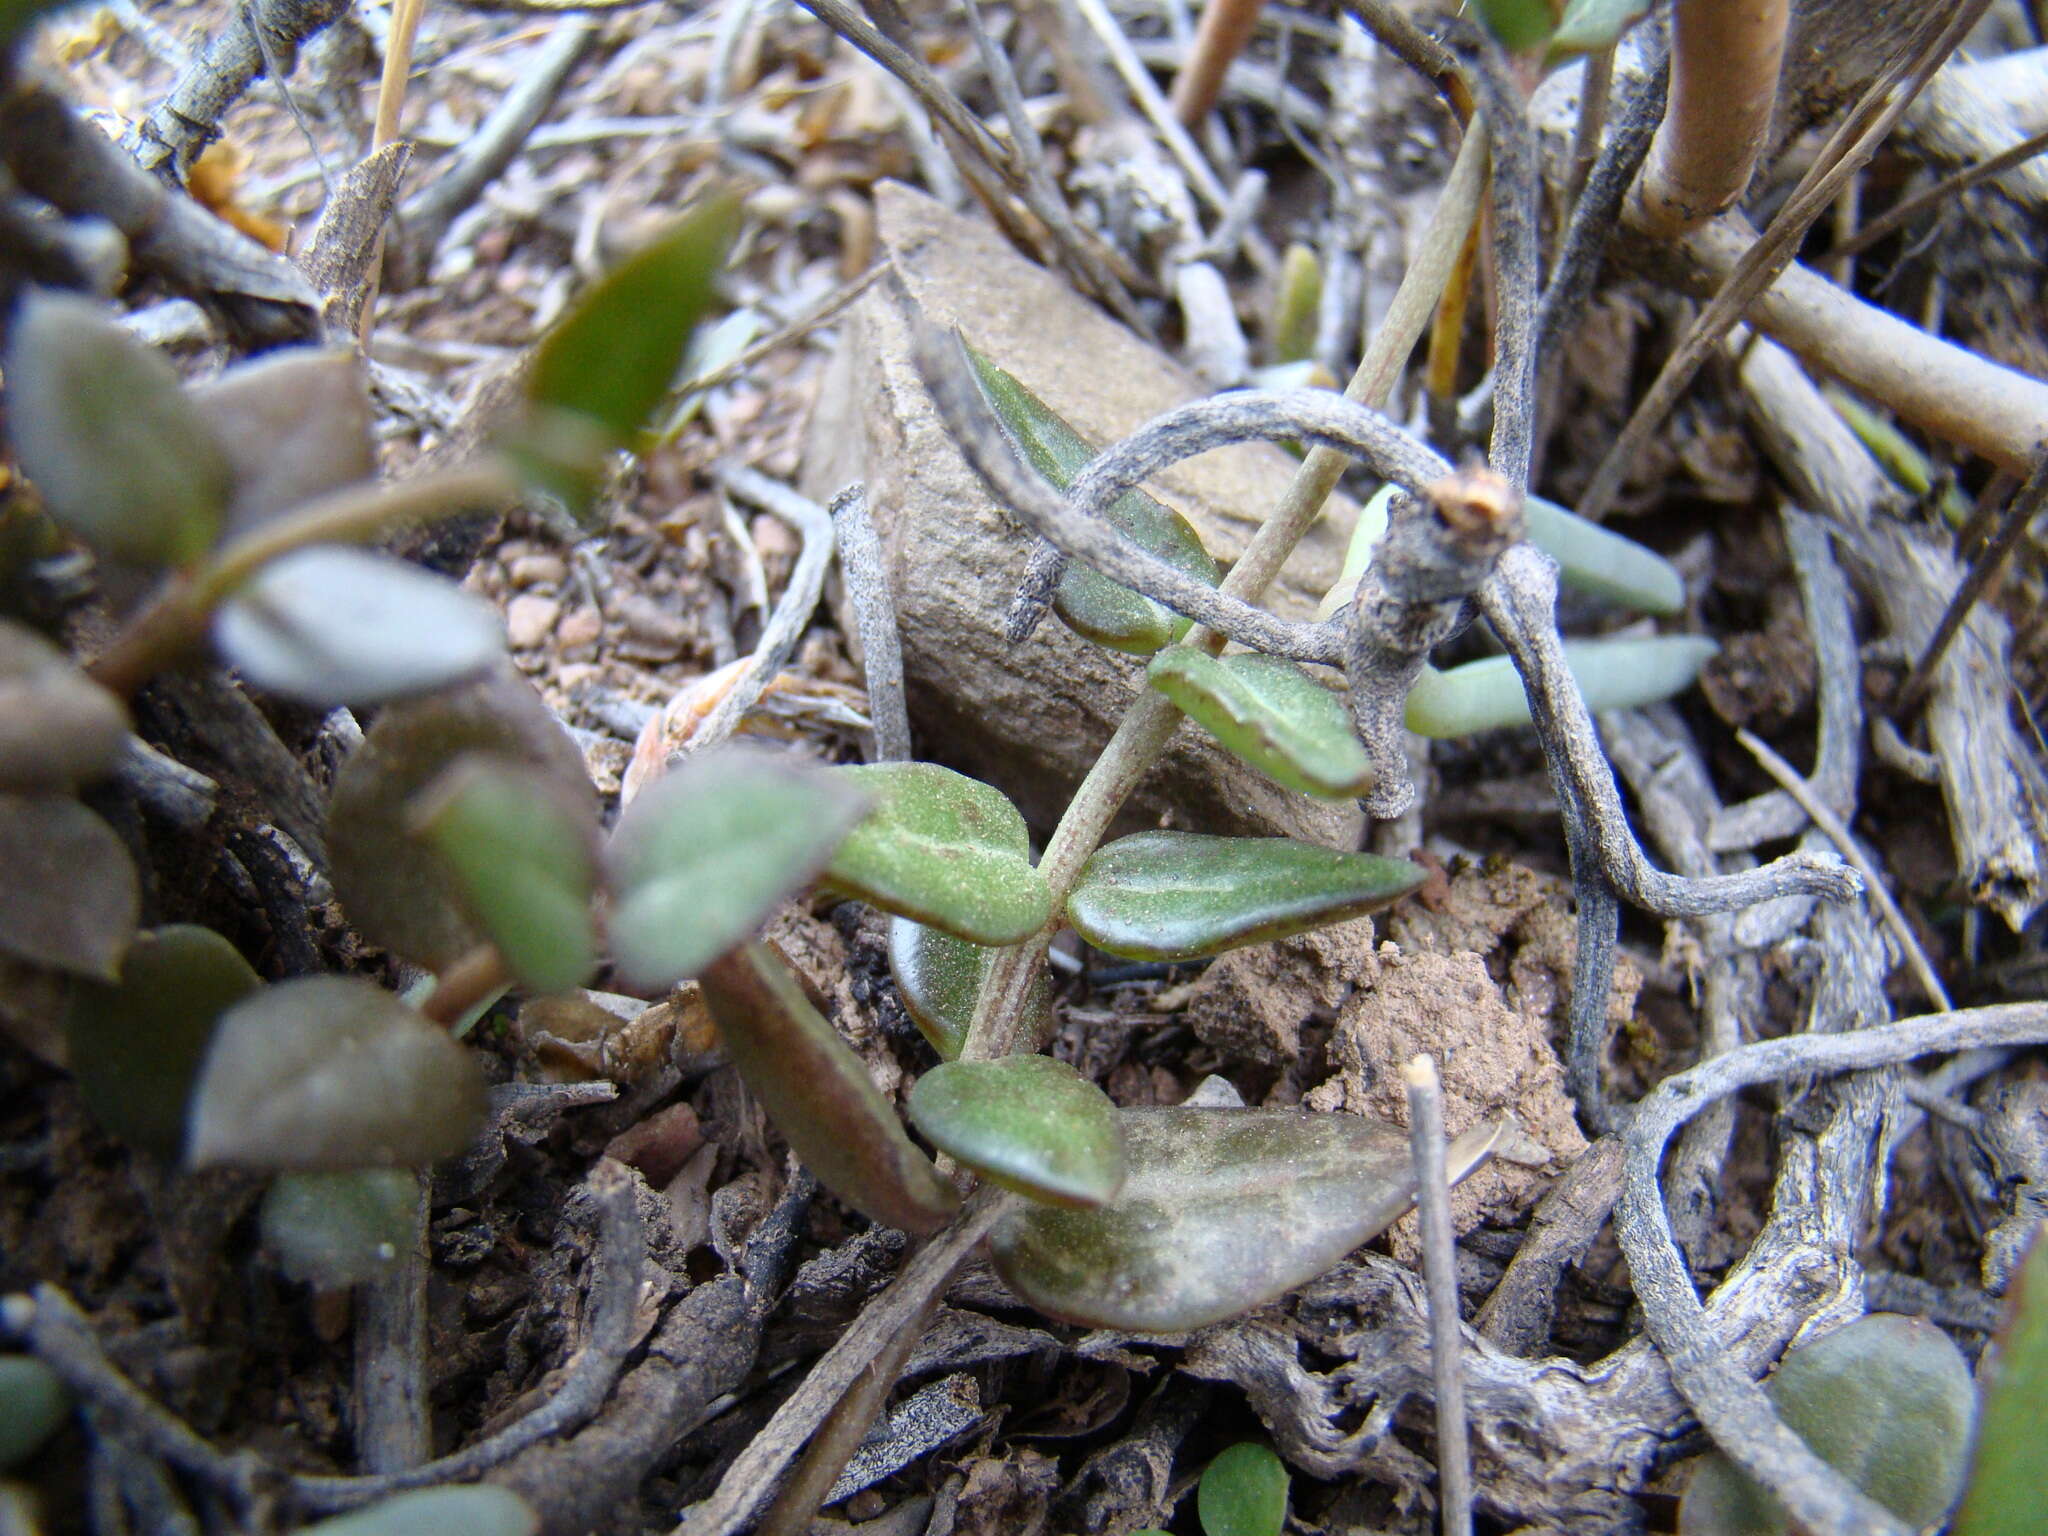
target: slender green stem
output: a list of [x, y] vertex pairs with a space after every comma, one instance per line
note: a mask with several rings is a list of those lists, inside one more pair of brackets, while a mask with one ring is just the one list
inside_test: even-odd
[[178, 578], [130, 623], [88, 669], [95, 680], [123, 699], [202, 641], [215, 608], [268, 562], [311, 544], [365, 542], [405, 526], [473, 508], [497, 508], [509, 505], [520, 494], [517, 475], [503, 459], [490, 455], [468, 465], [392, 486], [364, 481], [313, 500], [291, 515], [266, 523], [234, 540], [188, 576]]
[[[1039, 867], [1053, 894], [1053, 917], [1044, 929], [1022, 944], [999, 950], [985, 975], [961, 1059], [988, 1059], [1041, 1046], [1044, 1042], [1016, 1037], [1025, 999], [1052, 938], [1062, 924], [1066, 901], [1083, 868], [1125, 802], [1159, 758], [1183, 719], [1180, 711], [1161, 694], [1148, 688], [1140, 692], [1076, 792], [1045, 850]], [[1419, 249], [1346, 391], [1348, 398], [1375, 407], [1383, 407], [1451, 277], [1482, 197], [1486, 162], [1484, 125], [1476, 121], [1463, 142]], [[1305, 457], [1276, 507], [1260, 526], [1222, 584], [1222, 592], [1252, 603], [1262, 596], [1324, 506], [1349, 460], [1339, 451], [1317, 446]], [[1224, 638], [1197, 625], [1180, 643], [1217, 654]]]

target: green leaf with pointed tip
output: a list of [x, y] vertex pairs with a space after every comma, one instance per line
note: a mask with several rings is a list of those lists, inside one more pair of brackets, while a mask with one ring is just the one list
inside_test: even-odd
[[[1565, 656], [1588, 706], [1594, 712], [1640, 706], [1670, 698], [1692, 686], [1703, 664], [1719, 649], [1713, 641], [1697, 636], [1660, 636], [1641, 639], [1566, 641]], [[1405, 714], [1407, 728], [1430, 738], [1451, 738], [1484, 730], [1530, 723], [1531, 716], [1523, 683], [1510, 657], [1496, 655], [1442, 671], [1426, 669], [1406, 699]]]
[[113, 980], [134, 936], [141, 903], [139, 877], [124, 842], [104, 820], [67, 795], [0, 796], [0, 953], [76, 975]]
[[539, 1514], [515, 1491], [492, 1483], [433, 1487], [400, 1494], [369, 1506], [298, 1529], [292, 1536], [536, 1536], [540, 1529]]
[[452, 869], [410, 830], [414, 799], [459, 758], [472, 753], [538, 771], [565, 790], [595, 801], [581, 753], [531, 685], [509, 670], [500, 670], [475, 685], [386, 708], [338, 773], [328, 806], [327, 837], [333, 883], [344, 912], [366, 939], [430, 970], [441, 971], [486, 940], [470, 914]]
[[1042, 927], [1052, 911], [1049, 888], [1029, 860], [1029, 834], [1020, 813], [996, 788], [934, 764], [905, 762], [843, 767], [833, 771], [844, 781], [875, 797], [873, 807], [839, 846], [824, 874], [825, 882], [841, 892], [979, 944], [1001, 945], [1019, 942]]
[[1198, 1514], [1206, 1536], [1281, 1536], [1288, 1512], [1289, 1477], [1284, 1465], [1269, 1446], [1256, 1442], [1241, 1442], [1220, 1453], [1201, 1474], [1197, 1494]]
[[0, 793], [32, 793], [69, 790], [107, 774], [123, 751], [129, 732], [129, 717], [120, 701], [91, 679], [57, 647], [26, 627], [0, 618]]
[[394, 556], [335, 545], [313, 545], [272, 560], [222, 603], [213, 617], [213, 638], [224, 658], [262, 689], [317, 707], [360, 707], [416, 697], [470, 681], [488, 670], [506, 654], [503, 622], [491, 603], [447, 579]]
[[[1179, 1107], [1120, 1110], [1128, 1171], [1122, 1191], [1111, 1204], [1091, 1211], [1029, 1205], [1004, 1218], [990, 1238], [997, 1268], [1012, 1291], [1047, 1314], [1083, 1325], [1163, 1333], [1204, 1327], [1269, 1301], [1316, 1277], [1400, 1216], [1411, 1203], [1414, 1185], [1405, 1129], [1357, 1116], [1278, 1109], [1220, 1109]], [[1451, 1175], [1460, 1179], [1485, 1158], [1501, 1128], [1497, 1125], [1459, 1138], [1450, 1150]]]
[[1545, 62], [1553, 64], [1574, 54], [1600, 52], [1613, 45], [1626, 30], [1649, 11], [1649, 0], [1567, 0], [1562, 17], [1550, 39]]
[[392, 1273], [402, 1253], [415, 1239], [420, 1193], [419, 1176], [410, 1169], [363, 1169], [332, 1172], [286, 1173], [273, 1180], [262, 1204], [259, 1220], [265, 1246], [288, 1277], [321, 1287], [332, 1288], [368, 1282]]
[[[1188, 619], [1074, 561], [1068, 565], [1055, 595], [1054, 610], [1075, 632], [1104, 647], [1147, 656], [1178, 640], [1190, 628]], [[1050, 483], [1064, 491], [1098, 451], [1016, 379], [970, 346], [966, 349], [983, 392], [1022, 458]], [[1187, 520], [1136, 488], [1114, 501], [1104, 515], [1133, 543], [1194, 578], [1214, 587], [1222, 574]]]
[[1371, 765], [1338, 697], [1288, 659], [1248, 653], [1216, 657], [1192, 647], [1173, 647], [1155, 656], [1148, 668], [1148, 682], [1236, 755], [1294, 791], [1332, 799], [1349, 799], [1364, 793], [1375, 780]]
[[476, 1060], [468, 1051], [390, 993], [358, 977], [322, 976], [287, 981], [262, 989], [222, 1014], [196, 1085], [187, 1140], [187, 1163], [305, 1171], [424, 1165], [464, 1149], [483, 1115], [484, 1089]]
[[633, 442], [674, 383], [695, 326], [712, 299], [715, 282], [738, 231], [742, 199], [734, 192], [714, 193], [597, 282], [539, 344], [527, 385], [525, 416], [506, 444], [536, 481], [580, 512], [601, 483], [608, 454]]
[[766, 946], [750, 943], [718, 958], [699, 978], [703, 997], [733, 1063], [802, 1162], [836, 1195], [877, 1223], [918, 1234], [941, 1228], [958, 1207], [958, 1194], [910, 1139], [892, 1108], [876, 1087], [859, 1057], [812, 1005], [788, 967]]
[[[1948, 1335], [1924, 1319], [1878, 1312], [1789, 1351], [1764, 1389], [1781, 1417], [1821, 1459], [1917, 1531], [1942, 1525], [1962, 1488], [1977, 1398], [1968, 1365]], [[1791, 1527], [1783, 1507], [1718, 1453], [1702, 1459], [1680, 1505], [1680, 1536], [1783, 1536]], [[2035, 1523], [2038, 1530], [2039, 1479], [2034, 1479]]]
[[85, 1102], [97, 1120], [112, 1134], [171, 1163], [182, 1153], [191, 1093], [220, 1016], [263, 984], [232, 944], [212, 930], [194, 925], [170, 925], [139, 934], [125, 957], [119, 983], [83, 983], [73, 989], [64, 1025], [70, 1063]]
[[186, 566], [198, 560], [215, 542], [232, 487], [228, 460], [168, 363], [114, 323], [103, 305], [85, 298], [31, 289], [15, 318], [5, 360], [10, 432], [21, 465], [55, 520], [106, 555], [140, 564]]
[[1551, 34], [1559, 18], [1550, 0], [1472, 0], [1473, 7], [1486, 27], [1507, 50], [1513, 53], [1526, 53], [1541, 45]]
[[[969, 1031], [982, 982], [999, 948], [976, 944], [904, 917], [891, 919], [889, 953], [892, 970], [907, 1010], [922, 1033], [942, 1058], [950, 1061], [958, 1056]], [[1024, 1004], [1025, 1020], [1019, 1027], [1020, 1038], [1043, 1039], [1051, 1034], [1052, 987], [1043, 968], [1038, 969]]]
[[920, 1077], [906, 1104], [912, 1122], [936, 1148], [1003, 1186], [1040, 1201], [1068, 1207], [1097, 1207], [1115, 1198], [1125, 1179], [1125, 1160], [1115, 1107], [1103, 1092], [1067, 1064], [1042, 1055], [1013, 1055], [999, 1060], [947, 1062]]
[[699, 972], [713, 959], [748, 938], [776, 907], [816, 875], [870, 802], [859, 787], [830, 772], [762, 751], [728, 748], [692, 758], [633, 800], [614, 832], [605, 851], [613, 902], [608, 932], [621, 970], [643, 988], [662, 987]]
[[364, 359], [354, 346], [299, 346], [276, 349], [232, 366], [213, 379], [193, 387], [188, 394], [222, 446], [232, 468], [233, 500], [227, 511], [228, 536], [259, 526], [321, 495], [372, 477], [376, 471], [375, 424]]
[[1269, 333], [1271, 362], [1278, 364], [1312, 360], [1319, 326], [1323, 283], [1320, 263], [1313, 248], [1297, 241], [1289, 246], [1284, 256]]
[[1955, 1536], [2033, 1536], [2041, 1521], [2041, 1428], [2048, 1420], [2048, 1241], [2042, 1241], [2038, 1230], [2011, 1289], [1996, 1351], [1985, 1371], [1985, 1397], [1964, 1507], [1955, 1529]]
[[1409, 862], [1343, 851], [1286, 838], [1256, 839], [1161, 831], [1133, 835], [1105, 845], [1089, 859], [1067, 903], [1067, 918], [1085, 940], [1108, 953], [1136, 960], [1183, 960], [1288, 936], [1383, 908], [1420, 886], [1425, 872]]
[[494, 942], [513, 974], [534, 991], [555, 993], [581, 985], [596, 967], [597, 939], [590, 909], [596, 882], [599, 827], [595, 808], [587, 794], [565, 793], [557, 781], [535, 770], [481, 755], [460, 759], [429, 786], [412, 809], [412, 828], [444, 859], [455, 886], [475, 923]]
[[0, 1471], [10, 1470], [26, 1461], [57, 1431], [71, 1411], [72, 1401], [69, 1391], [49, 1367], [31, 1356], [0, 1354]]

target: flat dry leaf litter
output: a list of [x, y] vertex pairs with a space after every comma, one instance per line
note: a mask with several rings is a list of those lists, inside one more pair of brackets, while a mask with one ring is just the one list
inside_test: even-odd
[[[1218, 1073], [1249, 1101], [1403, 1116], [1397, 1063], [1425, 1049], [1442, 1063], [1450, 1131], [1512, 1108], [1524, 1139], [1458, 1194], [1461, 1287], [1480, 1336], [1468, 1365], [1484, 1507], [1547, 1528], [1601, 1532], [1665, 1518], [1671, 1466], [1701, 1441], [1642, 1325], [1608, 1217], [1624, 1172], [1615, 1140], [1586, 1149], [1560, 1067], [1575, 942], [1554, 784], [1527, 732], [1441, 745], [1428, 764], [1418, 837], [1438, 877], [1395, 913], [1191, 967], [1130, 970], [1061, 950], [1059, 1053], [1127, 1104], [1176, 1103]], [[957, 195], [959, 178], [893, 82], [800, 11], [765, 4], [552, 16], [429, 8], [405, 113], [419, 183], [536, 69], [575, 60], [542, 125], [377, 309], [379, 439], [393, 474], [474, 437], [478, 407], [574, 292], [716, 174], [758, 182], [724, 297], [770, 335], [888, 257], [928, 309], [987, 327], [981, 341], [1087, 432], [1118, 436], [1198, 384], [997, 238], [891, 179]], [[651, 1264], [621, 1379], [591, 1428], [509, 1464], [559, 1528], [661, 1529], [714, 1490], [817, 1358], [885, 1288], [904, 1244], [793, 1188], [772, 1129], [716, 1058], [704, 1011], [688, 989], [651, 1009], [562, 999], [528, 1006], [489, 1041], [503, 1089], [492, 1138], [436, 1185], [427, 1357], [437, 1451], [472, 1443], [544, 1402], [617, 1296], [622, 1212], [637, 1212]], [[492, 534], [467, 579], [502, 605], [515, 660], [574, 731], [608, 796], [652, 719], [683, 737], [763, 631], [802, 547], [787, 522], [717, 488], [711, 467], [735, 459], [824, 500], [854, 473], [870, 479], [901, 621], [920, 751], [1003, 782], [1043, 830], [1114, 721], [1135, 670], [1049, 626], [1023, 649], [1002, 644], [1001, 614], [1026, 551], [932, 417], [885, 289], [698, 399], [691, 419], [623, 483], [601, 538], [577, 541], [528, 518]], [[1118, 1531], [1165, 1520], [1210, 1452], [1247, 1433], [1269, 1433], [1296, 1470], [1295, 1519], [1307, 1531], [1422, 1531], [1433, 1517], [1427, 1338], [1409, 1223], [1284, 1304], [1180, 1342], [1048, 1326], [970, 1264], [918, 1345], [885, 1430], [857, 1455], [831, 1516], [886, 1532]], [[1689, 576], [1689, 624], [1723, 640], [1699, 698], [1609, 722], [1608, 746], [1659, 859], [1688, 876], [1740, 867], [1745, 847], [1798, 834], [1804, 817], [1738, 803], [1773, 788], [1727, 727], [1748, 726], [1808, 763], [1816, 730], [1850, 741], [1849, 806], [1934, 964], [1968, 1003], [2040, 995], [2038, 946], [1958, 902], [1955, 839], [1913, 749], [1856, 771], [1852, 746], [1912, 657], [1856, 641], [1911, 629], [1885, 582], [1903, 535], [1837, 517], [1861, 605], [1779, 502], [1781, 485], [1828, 511], [1797, 465], [1766, 457], [1744, 413], [1799, 407], [1748, 364], [1709, 378], [1630, 467], [1619, 502]], [[7, 1288], [57, 1279], [85, 1306], [113, 1361], [212, 1440], [312, 1473], [356, 1466], [349, 1302], [284, 1283], [253, 1251], [253, 1180], [170, 1177], [109, 1145], [65, 1084], [7, 1048], [0, 1265]], [[1678, 1138], [1663, 1179], [1674, 1230], [1701, 1278], [1750, 1256], [1720, 1315], [1736, 1365], [1761, 1371], [1800, 1327], [1880, 1306], [1930, 1313], [1974, 1349], [1991, 1314], [1978, 1263], [2042, 1166], [2038, 1067], [2020, 1063], [1980, 1100], [1997, 1149], [1940, 1120], [1893, 1145], [1898, 1099], [1875, 1078], [1720, 1100]], [[1308, 239], [1376, 313], [1407, 264], [1447, 165], [1439, 109], [1411, 70], [1317, 14], [1277, 13], [1240, 80], [1230, 122], [1272, 177], [1259, 237], [1225, 267], [1257, 335], [1272, 246]], [[1629, 915], [1608, 998], [1611, 1086], [1625, 1100], [1743, 1036], [1845, 1029], [1921, 1009], [1862, 913], [1811, 904], [1664, 924]], [[332, 179], [364, 153], [384, 13], [345, 17], [305, 48], [289, 99], [265, 85], [226, 118], [232, 208], [304, 237]], [[2039, 369], [2040, 195], [1969, 193], [1939, 259], [1900, 259], [1889, 302], [1990, 354]], [[1562, 501], [1584, 488], [1685, 314], [1665, 288], [1623, 280], [1601, 290], [1563, 354], [1541, 484]], [[1192, 194], [1122, 105], [1097, 119], [1050, 93], [1028, 102], [1050, 165], [1144, 291]], [[893, 1097], [932, 1061], [895, 995], [878, 920], [849, 908], [782, 913], [770, 932]], [[47, 44], [71, 91], [115, 133], [147, 117], [222, 12], [155, 4], [60, 16]], [[869, 705], [839, 619], [822, 609], [744, 730], [835, 761], [862, 752]], [[1357, 836], [1357, 817], [1282, 795], [1188, 733], [1131, 820]], [[1234, 555], [1285, 473], [1247, 450], [1181, 467], [1165, 483], [1219, 553]], [[2048, 686], [2048, 626], [2034, 549], [2006, 577], [2013, 677], [1992, 677], [1976, 723]], [[1346, 505], [1292, 567], [1276, 607], [1300, 618], [1333, 575]], [[978, 107], [989, 108], [963, 28], [921, 17], [928, 56]], [[358, 954], [330, 911], [303, 953], [256, 924], [268, 973]], [[1940, 166], [1986, 153], [1929, 110], [1906, 120], [1913, 152]], [[1176, 47], [1153, 8], [1117, 12], [1148, 60]], [[608, 1149], [645, 1177], [626, 1192], [585, 1172]], [[227, 354], [201, 331], [178, 354], [198, 374]], [[1122, 103], [1121, 86], [1086, 62], [1070, 76]], [[1319, 135], [1333, 184], [1289, 143]], [[1742, 842], [1731, 816], [1778, 828]]]

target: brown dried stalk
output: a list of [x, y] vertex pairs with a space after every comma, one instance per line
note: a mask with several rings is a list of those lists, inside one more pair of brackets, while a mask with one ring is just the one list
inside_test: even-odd
[[1662, 238], [1677, 238], [1734, 205], [1747, 188], [1767, 138], [1783, 58], [1790, 6], [1787, 0], [1679, 0], [1674, 9], [1669, 96], [1666, 117], [1657, 132], [1630, 213], [1646, 232]]

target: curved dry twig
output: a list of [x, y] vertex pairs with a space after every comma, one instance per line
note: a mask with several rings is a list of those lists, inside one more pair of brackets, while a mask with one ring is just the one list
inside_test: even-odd
[[1624, 1170], [1616, 1227], [1650, 1336], [1670, 1366], [1672, 1378], [1724, 1453], [1773, 1492], [1800, 1526], [1825, 1536], [1904, 1536], [1905, 1527], [1829, 1469], [1778, 1417], [1759, 1387], [1729, 1364], [1672, 1237], [1657, 1178], [1663, 1149], [1676, 1130], [1716, 1099], [1752, 1085], [1811, 1074], [1852, 1072], [1892, 1066], [1927, 1054], [2048, 1041], [2048, 1006], [2034, 1002], [1941, 1013], [1847, 1033], [1791, 1036], [1740, 1047], [1667, 1079], [1641, 1103], [1623, 1136]]

